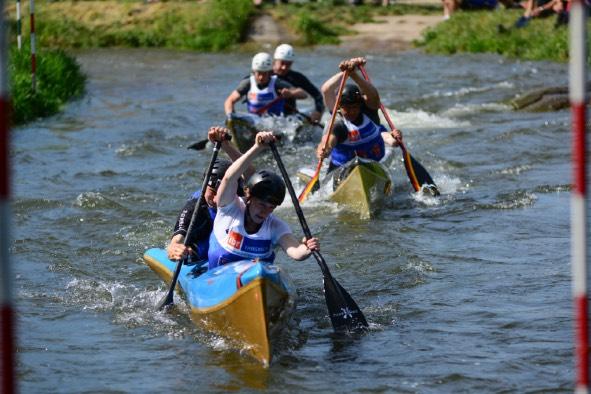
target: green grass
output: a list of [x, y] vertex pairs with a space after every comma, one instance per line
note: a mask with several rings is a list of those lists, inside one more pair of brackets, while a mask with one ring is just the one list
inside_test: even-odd
[[[36, 29], [40, 47], [61, 48], [128, 47], [160, 47], [211, 52], [226, 50], [239, 43], [244, 39], [255, 9], [252, 0], [207, 0], [203, 2], [193, 2], [147, 3], [134, 1], [42, 2], [38, 5]], [[14, 19], [11, 24], [13, 38], [16, 30]], [[29, 30], [24, 26], [23, 31]]]
[[[453, 54], [461, 52], [478, 53], [496, 53], [511, 58], [517, 58], [527, 60], [549, 60], [563, 62], [568, 61], [568, 28], [564, 26], [554, 28], [555, 17], [533, 19], [526, 27], [519, 29], [513, 28], [513, 24], [522, 13], [518, 10], [499, 10], [491, 11], [458, 12], [454, 14], [450, 20], [444, 22], [429, 30], [423, 36], [423, 40], [417, 44], [424, 48], [428, 53]], [[499, 32], [499, 25], [504, 25], [506, 32]]]
[[74, 58], [59, 50], [43, 51], [37, 54], [36, 91], [32, 90], [31, 60], [29, 48], [25, 47], [20, 51], [14, 47], [9, 52], [9, 60], [10, 92], [13, 109], [11, 119], [14, 124], [21, 124], [42, 117], [52, 115], [60, 111], [63, 106], [68, 100], [80, 96], [84, 91], [85, 77], [82, 73], [78, 64]]

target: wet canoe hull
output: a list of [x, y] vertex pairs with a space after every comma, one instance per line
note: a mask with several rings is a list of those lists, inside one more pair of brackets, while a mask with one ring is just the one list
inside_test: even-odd
[[284, 144], [288, 142], [303, 142], [317, 140], [322, 136], [322, 129], [317, 125], [313, 124], [306, 118], [295, 115], [291, 115], [286, 117], [280, 116], [272, 116], [260, 117], [250, 114], [235, 114], [232, 119], [226, 122], [226, 127], [231, 131], [232, 137], [232, 143], [243, 153], [252, 146], [257, 132], [261, 130], [269, 130], [280, 136], [279, 144]]
[[367, 218], [371, 217], [382, 207], [386, 197], [392, 194], [392, 180], [386, 168], [381, 164], [375, 161], [361, 158], [356, 158], [335, 170], [335, 191], [330, 195], [330, 200], [345, 206], [348, 210], [359, 213], [362, 218]]
[[[293, 295], [284, 274], [278, 266], [248, 261], [240, 261], [219, 267], [198, 276], [198, 265], [184, 265], [179, 276], [177, 290], [183, 292], [191, 310], [191, 318], [195, 324], [227, 339], [234, 345], [266, 366], [270, 363], [272, 355], [272, 337], [275, 331], [280, 330], [289, 319], [293, 310]], [[177, 263], [167, 259], [165, 250], [154, 248], [145, 252], [143, 261], [168, 284], [171, 279]]]

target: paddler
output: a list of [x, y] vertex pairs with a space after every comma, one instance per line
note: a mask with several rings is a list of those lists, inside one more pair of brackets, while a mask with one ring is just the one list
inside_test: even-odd
[[[314, 101], [314, 110], [310, 112], [309, 117], [312, 122], [319, 122], [324, 111], [324, 103], [322, 94], [318, 88], [302, 73], [291, 69], [296, 58], [294, 48], [290, 45], [285, 43], [276, 47], [273, 57], [273, 73], [294, 86], [302, 89], [311, 96]], [[297, 109], [296, 100], [292, 98], [285, 100], [285, 114], [296, 114], [300, 113]]]
[[319, 250], [319, 242], [316, 237], [301, 241], [293, 235], [288, 224], [273, 214], [274, 209], [283, 202], [286, 192], [286, 188], [282, 178], [272, 171], [264, 169], [256, 171], [247, 181], [244, 189], [245, 197], [239, 197], [235, 192], [240, 179], [255, 157], [265, 149], [269, 143], [277, 140], [271, 132], [258, 132], [255, 138], [255, 144], [228, 168], [219, 186], [217, 196], [217, 214], [215, 218], [209, 248], [209, 268], [244, 259], [251, 259], [259, 261], [273, 262], [275, 257], [274, 249], [277, 244], [294, 260], [303, 260], [309, 257], [313, 250]]
[[343, 61], [339, 65], [340, 71], [331, 77], [322, 85], [321, 89], [327, 108], [334, 108], [336, 100], [337, 88], [345, 71], [349, 71], [349, 76], [355, 83], [347, 83], [342, 92], [340, 105], [333, 129], [328, 138], [328, 143], [325, 150], [324, 146], [327, 136], [326, 134], [317, 147], [316, 153], [318, 158], [325, 158], [330, 156], [329, 172], [341, 166], [356, 156], [380, 161], [385, 156], [385, 144], [395, 147], [402, 141], [402, 133], [396, 129], [389, 133], [380, 123], [378, 112], [380, 105], [380, 98], [377, 89], [357, 72], [359, 65], [365, 65], [366, 59], [362, 57], [358, 57]]
[[306, 93], [303, 89], [294, 87], [289, 83], [272, 74], [273, 70], [272, 58], [268, 53], [260, 52], [253, 57], [251, 67], [251, 75], [242, 80], [234, 91], [225, 99], [224, 108], [227, 118], [231, 120], [234, 110], [235, 104], [244, 97], [246, 97], [247, 108], [249, 113], [256, 115], [262, 115], [266, 113], [274, 115], [282, 115], [284, 111], [284, 105], [285, 99], [303, 99], [307, 97]]
[[[192, 194], [179, 214], [173, 230], [173, 235], [166, 249], [168, 258], [173, 261], [182, 259], [189, 253], [191, 262], [206, 261], [208, 257], [209, 240], [217, 210], [215, 197], [221, 181], [232, 162], [242, 155], [225, 137], [230, 133], [226, 127], [214, 126], [208, 130], [208, 139], [213, 143], [221, 141], [221, 148], [232, 161], [221, 158], [215, 160], [204, 197], [206, 204], [198, 214], [188, 247], [184, 245], [184, 242], [193, 212], [201, 194], [201, 187]], [[245, 173], [249, 177], [254, 171], [254, 167], [249, 167]], [[236, 190], [238, 194], [243, 195], [241, 184]]]

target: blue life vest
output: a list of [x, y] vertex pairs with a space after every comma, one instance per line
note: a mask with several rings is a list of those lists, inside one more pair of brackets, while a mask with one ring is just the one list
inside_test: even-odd
[[260, 110], [269, 104], [279, 96], [276, 91], [275, 86], [277, 80], [277, 76], [273, 75], [265, 88], [259, 90], [255, 78], [252, 74], [250, 77], [250, 89], [247, 95], [247, 107], [249, 112], [260, 115], [266, 113], [274, 115], [282, 115], [284, 108], [284, 99], [279, 100], [269, 107], [265, 112], [259, 113]]
[[385, 144], [380, 132], [387, 130], [383, 126], [375, 123], [366, 115], [362, 114], [363, 119], [361, 125], [357, 126], [343, 117], [340, 117], [348, 131], [348, 137], [344, 142], [336, 145], [333, 149], [331, 155], [331, 162], [336, 166], [340, 166], [351, 160], [356, 156], [371, 159], [377, 161], [381, 160], [385, 154]]

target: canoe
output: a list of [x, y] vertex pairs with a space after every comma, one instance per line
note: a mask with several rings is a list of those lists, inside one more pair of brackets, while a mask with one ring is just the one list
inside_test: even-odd
[[[176, 290], [184, 295], [190, 309], [190, 317], [195, 324], [210, 332], [228, 339], [231, 345], [266, 366], [272, 361], [272, 340], [286, 325], [294, 309], [294, 292], [288, 284], [287, 276], [278, 266], [271, 264], [244, 260], [217, 267], [208, 271], [200, 263], [182, 266]], [[146, 264], [168, 284], [171, 279], [177, 263], [168, 259], [165, 249], [153, 248], [146, 251], [143, 257]]]
[[[392, 180], [386, 167], [382, 164], [373, 160], [356, 157], [333, 171], [332, 173], [333, 191], [329, 196], [329, 200], [333, 201], [348, 210], [359, 214], [361, 218], [370, 218], [382, 207], [386, 197], [390, 196], [392, 192]], [[306, 184], [314, 174], [304, 169], [300, 169], [296, 176]]]
[[330, 195], [330, 200], [346, 206], [348, 210], [359, 213], [362, 218], [368, 218], [374, 215], [383, 205], [385, 198], [392, 194], [392, 181], [387, 168], [380, 163], [373, 160], [356, 157], [342, 166], [334, 170], [333, 182], [334, 192]]
[[273, 131], [275, 134], [280, 136], [279, 144], [304, 142], [311, 141], [316, 141], [320, 139], [322, 134], [322, 128], [318, 125], [313, 123], [303, 114], [299, 114], [284, 116], [272, 116], [268, 115], [260, 116], [247, 113], [235, 113], [232, 118], [226, 122], [226, 126], [230, 131], [232, 135], [232, 143], [243, 153], [252, 146], [257, 132], [264, 130]]

